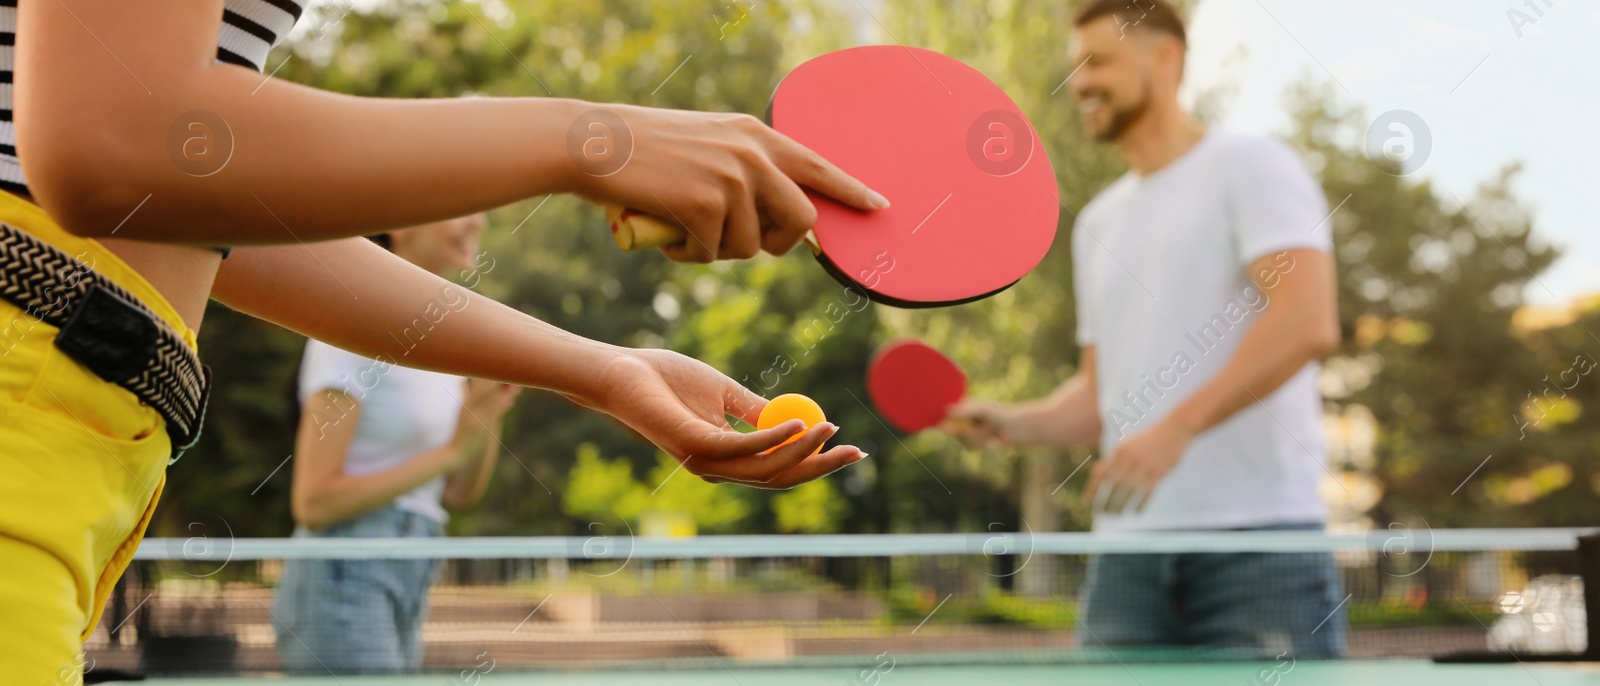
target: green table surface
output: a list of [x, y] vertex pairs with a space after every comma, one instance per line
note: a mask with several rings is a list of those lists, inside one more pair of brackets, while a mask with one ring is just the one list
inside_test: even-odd
[[150, 686], [236, 686], [242, 683], [279, 684], [283, 686], [360, 686], [379, 684], [402, 686], [510, 686], [560, 684], [566, 686], [615, 686], [641, 684], [652, 686], [890, 686], [901, 683], [910, 686], [1056, 685], [1199, 686], [1345, 686], [1404, 685], [1483, 686], [1600, 686], [1600, 664], [1439, 664], [1415, 660], [1351, 661], [1302, 662], [1274, 669], [1274, 663], [1108, 664], [1037, 666], [900, 666], [878, 674], [845, 667], [789, 668], [743, 668], [671, 671], [586, 671], [513, 673], [502, 669], [479, 675], [430, 674], [399, 677], [156, 679], [126, 683]]

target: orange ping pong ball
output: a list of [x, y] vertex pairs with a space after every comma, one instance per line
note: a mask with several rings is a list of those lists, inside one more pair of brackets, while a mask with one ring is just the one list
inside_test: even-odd
[[[820, 406], [810, 398], [800, 394], [791, 393], [780, 395], [771, 399], [758, 416], [757, 429], [762, 430], [772, 428], [792, 419], [799, 419], [804, 422], [807, 429], [825, 421], [825, 416]], [[805, 433], [801, 431], [779, 445], [789, 444], [799, 439]], [[820, 446], [813, 454], [821, 450]]]

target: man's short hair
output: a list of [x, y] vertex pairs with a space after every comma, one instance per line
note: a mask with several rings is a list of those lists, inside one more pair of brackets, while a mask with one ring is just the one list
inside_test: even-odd
[[1111, 16], [1120, 27], [1135, 27], [1172, 36], [1186, 47], [1187, 43], [1185, 24], [1183, 16], [1168, 0], [1089, 0], [1079, 7], [1073, 19], [1073, 27], [1081, 27], [1102, 17]]

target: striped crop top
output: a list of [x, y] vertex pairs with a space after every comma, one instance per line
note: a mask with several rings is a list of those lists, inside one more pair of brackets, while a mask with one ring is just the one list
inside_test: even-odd
[[[225, 0], [216, 59], [220, 61], [262, 71], [269, 51], [286, 36], [299, 18], [309, 0]], [[16, 138], [13, 122], [13, 92], [18, 0], [0, 0], [0, 190], [27, 195], [28, 190], [16, 152]]]

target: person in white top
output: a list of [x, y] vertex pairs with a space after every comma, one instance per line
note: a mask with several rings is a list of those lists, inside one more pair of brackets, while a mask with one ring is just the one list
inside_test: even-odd
[[[1293, 151], [1275, 140], [1204, 127], [1177, 102], [1187, 41], [1182, 16], [1165, 0], [1094, 0], [1080, 8], [1074, 20], [1072, 89], [1090, 135], [1116, 145], [1131, 169], [1093, 199], [1078, 216], [1072, 239], [1080, 357], [1078, 373], [1046, 398], [1007, 405], [974, 399], [955, 408], [946, 429], [969, 440], [1061, 447], [1099, 444], [1101, 457], [1091, 470], [1086, 494], [1094, 500], [1094, 531], [1321, 529], [1327, 514], [1317, 486], [1326, 472], [1316, 360], [1337, 348], [1339, 332], [1326, 198]], [[1166, 645], [1262, 650], [1311, 657], [1340, 655], [1345, 647], [1339, 580], [1330, 555], [1321, 554], [1196, 554], [1188, 555], [1105, 555], [1092, 560], [1085, 590], [1082, 640], [1090, 646]]]
[[[448, 515], [443, 507], [464, 508], [482, 497], [497, 461], [503, 417], [520, 389], [515, 386], [404, 367], [360, 356], [315, 340], [308, 340], [297, 384], [301, 407], [291, 494], [297, 537], [441, 537]], [[427, 593], [437, 569], [436, 560], [294, 560], [287, 563], [276, 593], [274, 614], [280, 657], [286, 670], [295, 673], [393, 673], [419, 670], [423, 655], [420, 630], [427, 611]], [[399, 256], [437, 275], [479, 275], [478, 245], [487, 220], [481, 214], [392, 232], [376, 238]]]

